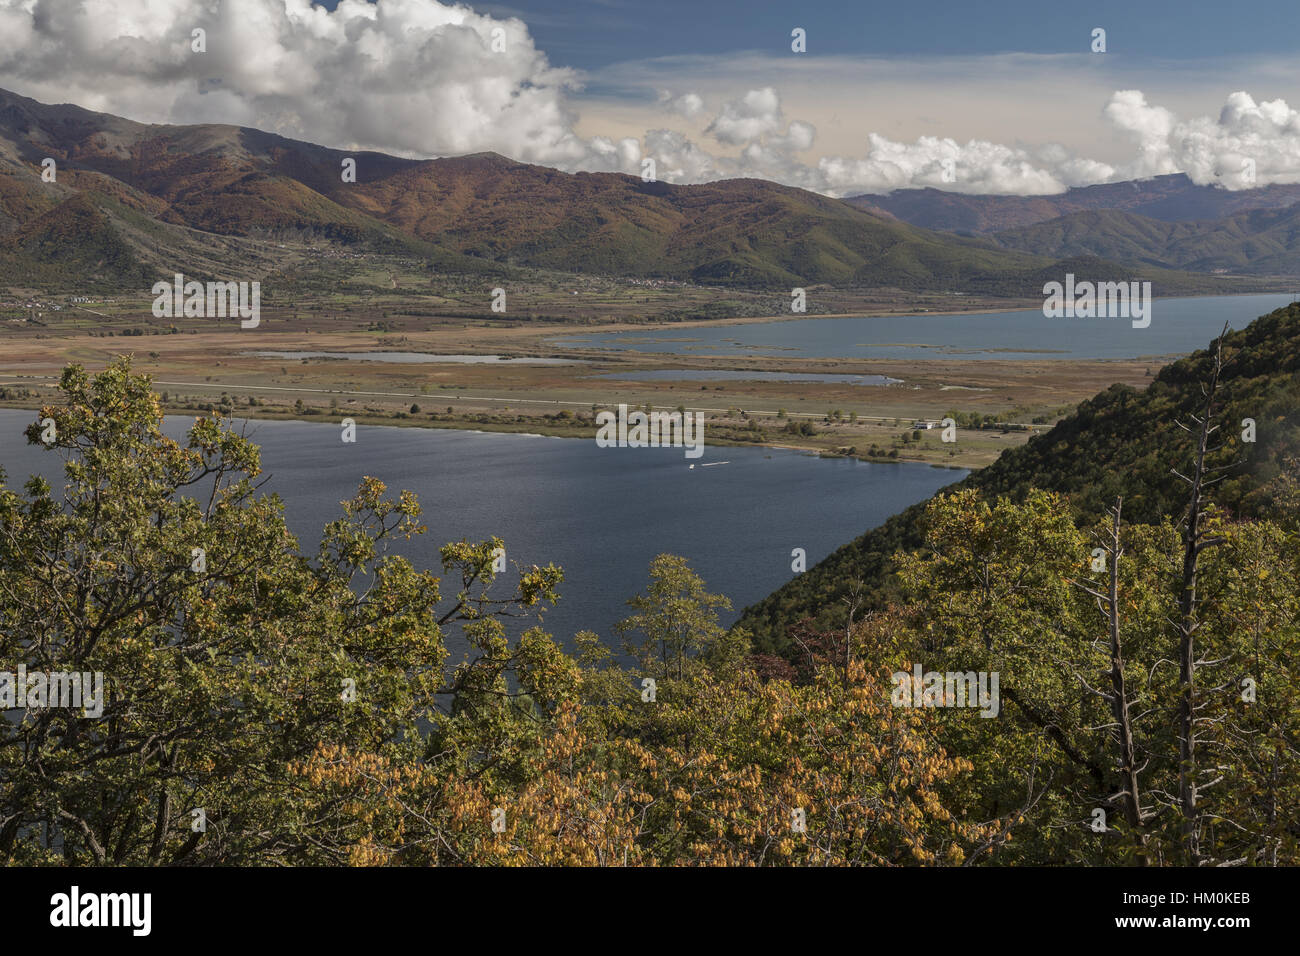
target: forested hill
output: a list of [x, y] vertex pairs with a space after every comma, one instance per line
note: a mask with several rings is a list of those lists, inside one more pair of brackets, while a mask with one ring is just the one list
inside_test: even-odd
[[[1118, 384], [1085, 402], [1056, 426], [949, 488], [972, 487], [988, 498], [1003, 495], [1019, 500], [1033, 487], [1066, 493], [1085, 516], [1099, 515], [1122, 494], [1126, 521], [1155, 522], [1162, 515], [1181, 517], [1185, 504], [1185, 485], [1170, 472], [1176, 466], [1185, 472], [1192, 450], [1192, 438], [1179, 427], [1203, 402], [1202, 385], [1208, 378], [1212, 353], [1202, 350], [1164, 368], [1144, 392]], [[1222, 376], [1218, 420], [1226, 455], [1243, 462], [1212, 490], [1212, 500], [1236, 516], [1268, 515], [1274, 482], [1285, 460], [1300, 455], [1300, 303], [1264, 316], [1225, 339], [1225, 355], [1232, 357]], [[874, 604], [884, 603], [892, 592], [891, 558], [899, 549], [920, 547], [923, 502], [896, 515], [883, 525], [860, 536], [743, 613], [739, 624], [753, 630], [757, 649], [777, 652], [786, 648], [788, 627], [807, 616], [823, 627], [842, 622], [851, 582], [861, 579]], [[1256, 422], [1256, 443], [1242, 443], [1242, 421], [1248, 417]]]

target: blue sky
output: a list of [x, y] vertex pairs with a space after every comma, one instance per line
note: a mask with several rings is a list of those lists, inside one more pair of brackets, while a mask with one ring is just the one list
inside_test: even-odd
[[1068, 53], [1084, 50], [1093, 27], [1107, 28], [1110, 51], [1127, 55], [1190, 59], [1295, 51], [1300, 44], [1296, 0], [1256, 0], [1244, 4], [1200, 0], [1089, 0], [1085, 3], [1050, 0], [929, 0], [884, 3], [859, 0], [813, 0], [809, 2], [762, 0], [515, 0], [509, 3], [471, 3], [477, 11], [524, 19], [538, 43], [559, 64], [590, 70], [622, 61], [679, 54], [720, 54], [761, 49], [786, 50], [791, 27], [802, 26], [810, 32], [810, 53], [831, 55], [990, 54], [1011, 52]]

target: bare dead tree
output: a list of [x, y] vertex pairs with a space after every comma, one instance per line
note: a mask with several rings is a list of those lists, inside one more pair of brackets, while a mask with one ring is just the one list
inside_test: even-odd
[[856, 614], [864, 602], [865, 584], [860, 578], [856, 578], [851, 582], [849, 593], [843, 600], [847, 608], [847, 613], [844, 634], [843, 663], [842, 686], [847, 690], [853, 655], [853, 631]]
[[1224, 364], [1222, 344], [1228, 329], [1227, 324], [1215, 343], [1209, 381], [1202, 385], [1203, 402], [1200, 415], [1192, 415], [1192, 427], [1179, 422], [1179, 427], [1196, 437], [1191, 476], [1172, 468], [1172, 473], [1189, 486], [1189, 497], [1182, 535], [1183, 562], [1175, 625], [1180, 690], [1177, 724], [1179, 755], [1178, 802], [1181, 816], [1181, 839], [1187, 864], [1196, 866], [1203, 862], [1200, 841], [1202, 811], [1198, 804], [1197, 757], [1197, 713], [1199, 706], [1197, 679], [1196, 633], [1199, 628], [1197, 581], [1198, 562], [1203, 551], [1221, 544], [1223, 539], [1208, 532], [1203, 523], [1211, 508], [1205, 491], [1224, 477], [1221, 472], [1232, 466], [1212, 467], [1206, 462], [1224, 446], [1210, 446], [1211, 439], [1219, 426], [1213, 423], [1217, 395]]
[[[1148, 840], [1144, 826], [1151, 815], [1142, 811], [1139, 778], [1141, 769], [1138, 765], [1130, 703], [1125, 677], [1119, 594], [1119, 578], [1120, 564], [1124, 551], [1121, 534], [1122, 520], [1122, 496], [1110, 510], [1111, 524], [1105, 536], [1097, 539], [1109, 558], [1109, 583], [1104, 593], [1079, 581], [1072, 582], [1095, 599], [1107, 625], [1110, 665], [1108, 675], [1109, 687], [1105, 689], [1091, 687], [1082, 675], [1076, 675], [1087, 690], [1107, 703], [1111, 713], [1113, 734], [1116, 747], [1116, 760], [1120, 775], [1120, 790], [1110, 800], [1118, 800], [1130, 829], [1145, 850]], [[1141, 855], [1141, 865], [1148, 865], [1147, 855], [1144, 851]]]

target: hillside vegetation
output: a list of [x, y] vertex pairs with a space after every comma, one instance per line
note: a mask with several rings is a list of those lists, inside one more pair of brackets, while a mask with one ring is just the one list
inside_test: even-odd
[[1145, 263], [1156, 267], [1204, 272], [1222, 271], [1238, 274], [1300, 276], [1300, 209], [1293, 206], [1280, 209], [1257, 209], [1216, 220], [1170, 223], [1127, 212], [1112, 210], [1077, 213], [1032, 226], [994, 233], [992, 237], [1001, 246], [1055, 256], [1092, 256]]
[[[1122, 494], [1127, 517], [1147, 523], [1178, 512], [1183, 488], [1170, 469], [1185, 466], [1189, 439], [1179, 426], [1196, 410], [1210, 355], [1201, 350], [1163, 368], [1146, 390], [1116, 385], [1085, 402], [1046, 433], [1034, 436], [1024, 446], [1004, 452], [995, 463], [968, 476], [953, 488], [972, 490], [989, 502], [1002, 495], [1019, 502], [1034, 488], [1062, 493], [1082, 515], [1095, 519]], [[1262, 317], [1244, 329], [1227, 335], [1224, 343], [1232, 356], [1222, 386], [1224, 433], [1229, 439], [1236, 435], [1242, 463], [1215, 490], [1215, 501], [1235, 516], [1268, 516], [1273, 505], [1273, 486], [1288, 460], [1300, 456], [1300, 303]], [[858, 582], [878, 605], [894, 593], [893, 556], [901, 549], [920, 548], [923, 538], [920, 522], [926, 506], [917, 504], [860, 536], [743, 613], [739, 625], [754, 632], [756, 645], [775, 653], [791, 653], [790, 628], [805, 616], [827, 628], [844, 619], [846, 599]], [[1241, 421], [1248, 418], [1256, 421], [1256, 443], [1240, 443]]]
[[[901, 559], [897, 599], [840, 627], [799, 629], [790, 661], [753, 653], [748, 632], [719, 626], [727, 598], [710, 593], [681, 557], [658, 555], [614, 634], [580, 633], [568, 649], [536, 624], [510, 638], [501, 618], [531, 616], [560, 598], [564, 571], [552, 565], [520, 567], [516, 590], [493, 589], [500, 538], [446, 543], [437, 569], [421, 568], [386, 545], [424, 531], [418, 499], [367, 477], [308, 552], [287, 529], [280, 496], [260, 493], [260, 451], [231, 419], [200, 417], [179, 442], [166, 437], [152, 384], [123, 357], [94, 377], [72, 364], [25, 436], [65, 462], [64, 488], [36, 478], [12, 488], [0, 473], [0, 657], [27, 673], [0, 731], [0, 863], [34, 865], [585, 865], [1293, 865], [1300, 860], [1300, 706], [1300, 474], [1280, 474], [1269, 507], [1240, 482], [1221, 493], [1269, 516], [1244, 522], [1216, 507], [1198, 507], [1180, 530], [1178, 498], [1153, 485], [1144, 499], [1095, 521], [1052, 491], [987, 502], [974, 487], [929, 502], [920, 525], [926, 548]], [[1105, 398], [1073, 422], [1074, 446], [1133, 468], [1131, 485], [1169, 457], [1197, 476], [1208, 463], [1159, 429], [1160, 413], [1194, 410], [1193, 385], [1215, 382], [1203, 355], [1153, 387], [1153, 399]], [[1290, 314], [1237, 341], [1234, 407], [1258, 406], [1262, 433], [1282, 432], [1295, 394], [1271, 385], [1262, 350], [1297, 319]], [[1041, 480], [1097, 480], [1093, 464], [1059, 450]], [[469, 648], [462, 661], [449, 655], [449, 632]], [[94, 679], [72, 698], [66, 673]]]

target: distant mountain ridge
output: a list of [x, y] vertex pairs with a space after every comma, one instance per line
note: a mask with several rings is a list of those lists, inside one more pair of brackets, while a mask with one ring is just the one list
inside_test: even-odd
[[902, 221], [928, 229], [976, 234], [989, 234], [1033, 225], [1070, 214], [1104, 210], [1124, 211], [1163, 222], [1185, 222], [1223, 218], [1256, 209], [1284, 209], [1300, 202], [1300, 184], [1276, 184], [1255, 189], [1231, 191], [1213, 186], [1194, 184], [1185, 174], [1171, 174], [1144, 180], [1070, 188], [1065, 193], [1049, 196], [970, 195], [927, 188], [898, 190], [887, 195], [860, 195], [845, 200], [856, 207], [884, 212]]
[[[1158, 294], [1233, 290], [1221, 284], [1178, 272], [1076, 257], [1066, 264], [1041, 255], [930, 231], [817, 194], [760, 180], [731, 180], [685, 187], [607, 172], [570, 174], [487, 154], [432, 160], [403, 159], [372, 152], [337, 150], [242, 127], [149, 125], [68, 105], [51, 106], [0, 90], [0, 275], [49, 278], [65, 265], [106, 282], [136, 284], [142, 274], [180, 267], [189, 274], [234, 269], [266, 252], [266, 240], [303, 237], [414, 255], [450, 272], [521, 264], [572, 272], [679, 279], [717, 285], [786, 289], [822, 283], [1026, 296], [1040, 294], [1045, 278], [1058, 278], [1068, 269], [1097, 278], [1150, 278]], [[58, 183], [42, 183], [39, 164], [48, 156], [59, 164]], [[343, 181], [343, 161], [356, 160], [356, 182]]]
[[1300, 276], [1300, 205], [1277, 208], [1259, 208], [1218, 219], [1187, 222], [1168, 222], [1117, 210], [1077, 213], [1031, 226], [998, 232], [989, 237], [1003, 247], [1056, 256], [1090, 256], [1146, 263], [1161, 268], [1240, 274]]

